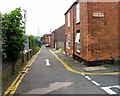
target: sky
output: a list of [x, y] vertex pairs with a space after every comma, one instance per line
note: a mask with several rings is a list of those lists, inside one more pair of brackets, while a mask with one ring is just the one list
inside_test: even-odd
[[0, 12], [3, 14], [7, 12], [8, 13], [13, 10], [15, 10], [15, 8], [21, 7], [22, 10], [26, 10], [27, 12], [27, 17], [26, 21], [27, 19], [26, 26], [26, 33], [27, 35], [42, 36], [45, 34], [49, 34], [51, 30], [52, 31], [53, 31], [58, 28], [64, 24], [65, 24], [65, 18], [64, 14], [74, 2], [76, 0], [0, 0]]

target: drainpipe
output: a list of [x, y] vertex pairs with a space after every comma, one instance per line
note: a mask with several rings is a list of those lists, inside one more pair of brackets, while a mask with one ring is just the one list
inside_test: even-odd
[[74, 20], [74, 11], [75, 11], [73, 6], [73, 55], [74, 57], [75, 49], [75, 33], [74, 22], [75, 18]]
[[[90, 11], [89, 5], [89, 1], [87, 0], [87, 7], [86, 5], [87, 9], [87, 13], [88, 17], [87, 15], [88, 19], [88, 30], [89, 32], [89, 9]], [[89, 39], [87, 39], [86, 40], [86, 44], [87, 42], [86, 47], [87, 45], [86, 54], [86, 58], [88, 61], [88, 40]], [[87, 37], [88, 38], [88, 33], [87, 32]]]

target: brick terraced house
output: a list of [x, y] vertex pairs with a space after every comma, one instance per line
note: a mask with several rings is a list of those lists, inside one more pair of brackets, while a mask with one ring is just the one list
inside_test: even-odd
[[49, 44], [50, 46], [50, 40], [51, 34], [45, 34], [44, 36], [43, 34], [44, 40], [44, 44]]
[[96, 61], [113, 60], [113, 58], [120, 56], [120, 49], [118, 46], [119, 43], [120, 45], [120, 40], [118, 35], [119, 31], [118, 24], [118, 10], [120, 7], [120, 2], [82, 2], [82, 0], [76, 0], [73, 5], [69, 8], [65, 14], [65, 51], [69, 56], [74, 57], [80, 57], [78, 58], [87, 61]]
[[65, 34], [65, 24], [63, 25], [57, 29], [52, 32], [51, 37], [51, 47], [56, 49], [63, 48], [64, 48]]
[[54, 30], [51, 34], [51, 47], [54, 48], [55, 48], [55, 32]]

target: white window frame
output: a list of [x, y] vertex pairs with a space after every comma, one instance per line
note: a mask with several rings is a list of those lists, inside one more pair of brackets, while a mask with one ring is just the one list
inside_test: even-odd
[[80, 21], [80, 3], [77, 3], [76, 8], [76, 23], [79, 23]]
[[81, 47], [80, 46], [80, 42], [78, 43], [77, 43], [77, 52], [80, 53], [80, 49], [81, 48], [79, 48], [79, 49], [78, 51], [78, 46], [79, 43], [79, 47]]
[[69, 11], [67, 16], [68, 22], [68, 27], [70, 27], [70, 13]]
[[70, 49], [70, 34], [68, 34], [67, 39], [67, 48]]
[[76, 33], [76, 35], [75, 42], [78, 43], [79, 43], [80, 36], [80, 32]]
[[[77, 47], [76, 50], [79, 54], [80, 52], [80, 31], [76, 33], [76, 35], [75, 42], [77, 46], [75, 47]], [[78, 45], [79, 43], [79, 47]], [[79, 49], [78, 50], [78, 48], [79, 48]]]

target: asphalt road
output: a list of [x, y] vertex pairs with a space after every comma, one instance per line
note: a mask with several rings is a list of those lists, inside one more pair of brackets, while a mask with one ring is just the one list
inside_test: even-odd
[[[16, 94], [107, 94], [109, 93], [101, 89], [101, 85], [103, 87], [109, 86], [118, 85], [117, 76], [97, 76], [89, 75], [89, 78], [84, 75], [73, 73], [67, 70], [66, 69], [54, 56], [49, 50], [49, 48], [47, 48], [43, 47], [42, 51], [40, 53], [33, 64], [32, 65], [28, 72], [23, 79], [15, 93]], [[50, 63], [50, 66], [46, 66], [46, 62], [44, 61], [47, 59], [49, 59]], [[101, 84], [99, 85], [98, 83], [98, 85], [94, 82], [90, 82], [92, 81], [88, 79], [90, 78], [95, 81], [99, 83]]]
[[95, 81], [99, 84], [100, 84], [101, 89], [108, 93], [109, 94], [119, 94], [119, 96], [120, 96], [120, 83], [119, 79], [120, 79], [119, 75], [115, 74], [117, 75], [97, 75], [99, 76], [95, 75], [88, 75], [88, 77]]

